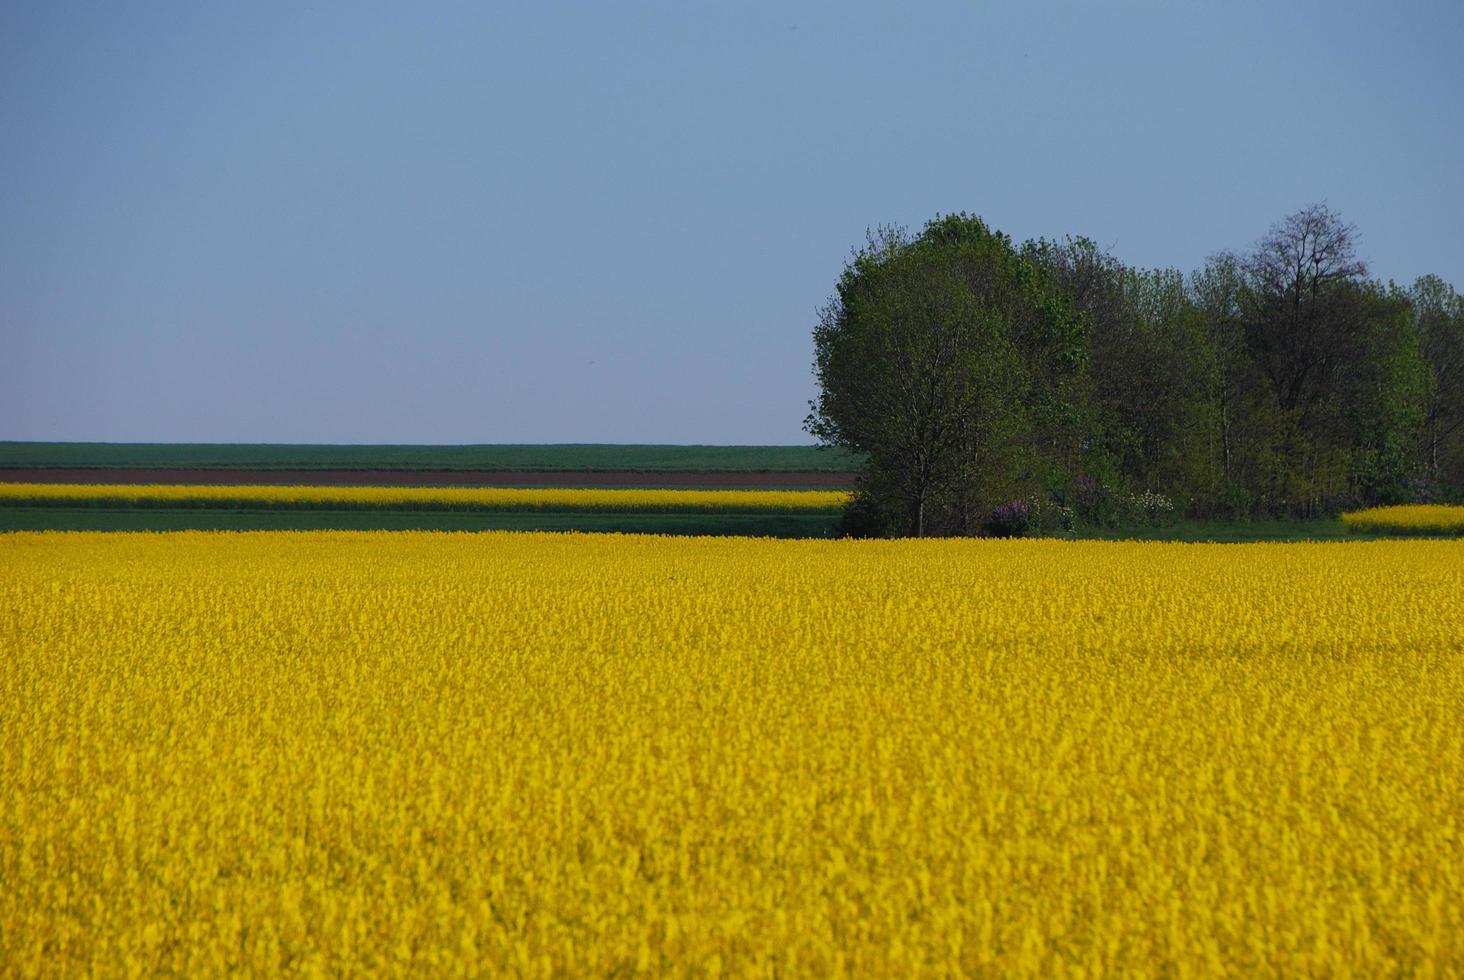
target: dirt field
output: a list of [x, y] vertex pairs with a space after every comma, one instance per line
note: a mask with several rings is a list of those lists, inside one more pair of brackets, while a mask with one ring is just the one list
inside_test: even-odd
[[852, 486], [856, 474], [833, 472], [657, 472], [594, 470], [521, 471], [401, 470], [283, 470], [136, 468], [0, 468], [0, 482], [153, 484], [282, 485], [378, 485], [545, 486], [763, 488], [841, 489]]

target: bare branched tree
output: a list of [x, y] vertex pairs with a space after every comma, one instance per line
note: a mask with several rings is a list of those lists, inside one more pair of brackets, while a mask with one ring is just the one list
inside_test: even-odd
[[1355, 353], [1350, 339], [1357, 333], [1353, 305], [1346, 302], [1347, 288], [1361, 281], [1367, 274], [1366, 265], [1356, 256], [1356, 229], [1322, 203], [1294, 213], [1275, 225], [1246, 260], [1245, 269], [1261, 307], [1251, 319], [1251, 346], [1273, 384], [1278, 401], [1282, 408], [1305, 410], [1324, 393], [1336, 367]]

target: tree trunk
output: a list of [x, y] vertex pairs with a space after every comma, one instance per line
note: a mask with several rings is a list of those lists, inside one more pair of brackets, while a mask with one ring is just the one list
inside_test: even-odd
[[1220, 401], [1220, 423], [1222, 442], [1222, 462], [1223, 476], [1227, 483], [1230, 481], [1232, 456], [1227, 401], [1223, 392]]

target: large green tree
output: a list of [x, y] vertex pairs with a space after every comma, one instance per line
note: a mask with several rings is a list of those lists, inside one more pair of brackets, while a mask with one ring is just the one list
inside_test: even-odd
[[1083, 324], [1035, 265], [1016, 252], [1010, 240], [975, 217], [961, 214], [935, 218], [916, 236], [899, 229], [881, 228], [850, 260], [814, 331], [815, 370], [820, 391], [805, 425], [819, 440], [868, 454], [854, 507], [883, 530], [918, 535], [975, 532], [994, 504], [1040, 481], [1044, 460], [1077, 449], [1074, 425], [1079, 415], [1070, 381], [1081, 372], [1086, 352]]

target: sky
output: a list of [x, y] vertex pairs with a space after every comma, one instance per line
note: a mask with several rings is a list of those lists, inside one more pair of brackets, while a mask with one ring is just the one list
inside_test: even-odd
[[1248, 248], [1285, 214], [1322, 201], [1360, 228], [1360, 252], [1376, 277], [1404, 282], [1430, 272], [1464, 288], [1464, 3], [877, 3], [233, 2], [125, 3], [12, 0], [0, 6], [0, 440], [408, 443], [600, 442], [800, 444], [813, 385], [811, 330], [851, 251], [878, 224], [918, 227], [938, 213], [973, 212], [1018, 240], [1084, 234], [1131, 264], [1195, 269], [1214, 251]]

